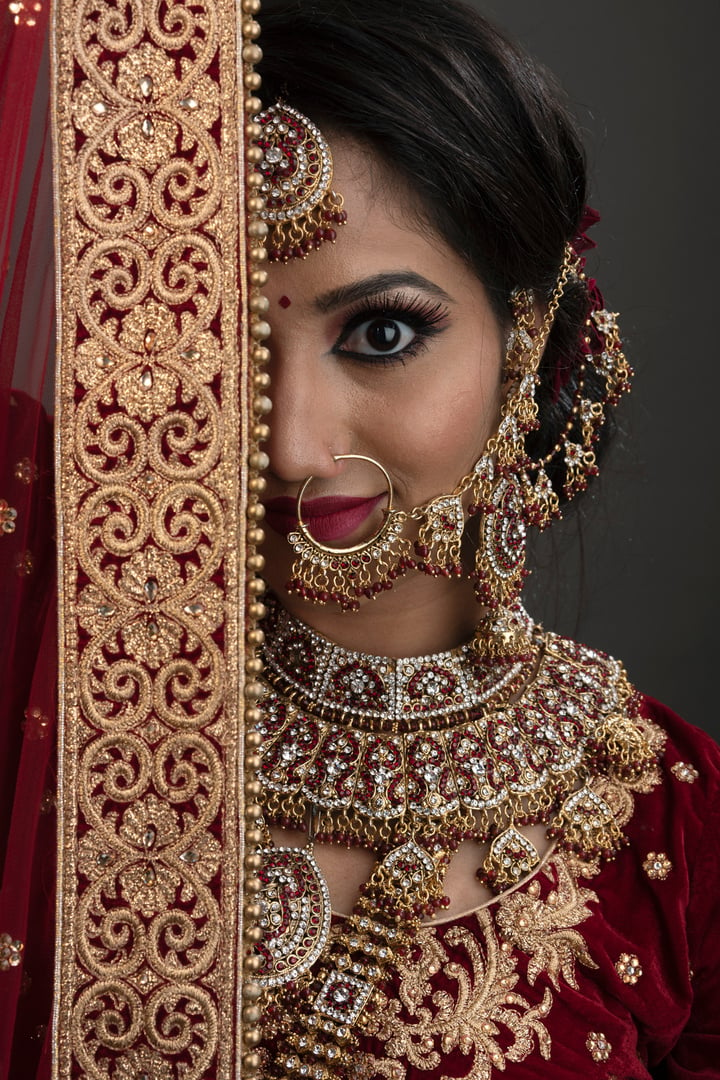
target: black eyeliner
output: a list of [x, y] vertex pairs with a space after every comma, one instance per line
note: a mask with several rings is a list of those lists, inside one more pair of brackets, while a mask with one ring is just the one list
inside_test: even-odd
[[[347, 313], [343, 329], [332, 349], [333, 354], [364, 363], [389, 365], [411, 359], [427, 347], [428, 339], [442, 332], [450, 314], [448, 307], [441, 300], [430, 300], [415, 296], [411, 298], [400, 292], [391, 295], [366, 296]], [[405, 348], [392, 352], [362, 353], [341, 349], [342, 345], [357, 327], [373, 319], [393, 319], [407, 324], [416, 333], [414, 338]]]

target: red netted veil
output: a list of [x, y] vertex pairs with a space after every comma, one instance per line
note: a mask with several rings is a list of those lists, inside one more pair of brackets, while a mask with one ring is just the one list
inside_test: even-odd
[[[47, 49], [48, 3], [15, 1], [0, 14], [0, 513], [0, 867], [0, 1076], [48, 1076], [50, 1059], [45, 1055], [52, 990], [54, 901], [56, 660], [52, 411], [53, 405], [54, 326], [53, 206]], [[27, 926], [35, 927], [28, 941]]]

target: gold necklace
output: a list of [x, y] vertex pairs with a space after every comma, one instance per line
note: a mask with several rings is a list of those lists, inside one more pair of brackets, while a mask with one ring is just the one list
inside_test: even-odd
[[527, 658], [488, 668], [470, 645], [433, 656], [396, 660], [345, 651], [283, 612], [274, 613], [265, 656], [268, 692], [262, 704], [262, 797], [267, 820], [288, 828], [303, 828], [311, 808], [317, 815], [319, 837], [360, 843], [382, 852], [394, 847], [396, 837], [432, 832], [458, 839], [467, 836], [492, 843], [481, 878], [495, 890], [514, 883], [537, 863], [537, 854], [516, 825], [544, 822], [553, 835], [571, 836], [572, 842], [612, 851], [619, 840], [610, 808], [588, 787], [588, 780], [607, 768], [608, 734], [612, 733], [617, 768], [634, 770], [646, 764], [648, 749], [626, 716], [633, 693], [619, 662], [549, 633], [539, 638]]
[[[610, 807], [592, 785], [596, 777], [636, 780], [656, 757], [636, 714], [636, 699], [619, 662], [551, 634], [539, 635], [524, 659], [488, 668], [470, 644], [452, 652], [406, 660], [393, 660], [345, 651], [276, 608], [268, 621], [265, 656], [267, 691], [262, 707], [262, 800], [267, 822], [297, 829], [312, 821], [306, 849], [267, 846], [264, 850], [262, 967], [258, 978], [266, 994], [264, 1035], [275, 1047], [268, 1075], [326, 1080], [343, 1074], [397, 953], [411, 945], [423, 918], [442, 906], [444, 875], [457, 844], [468, 835], [491, 844], [479, 877], [496, 891], [515, 884], [536, 867], [539, 853], [518, 828], [532, 821], [544, 823], [559, 846], [609, 858], [622, 839]], [[375, 849], [380, 856], [351, 917], [332, 927], [328, 891], [311, 848], [317, 840], [353, 840]]]

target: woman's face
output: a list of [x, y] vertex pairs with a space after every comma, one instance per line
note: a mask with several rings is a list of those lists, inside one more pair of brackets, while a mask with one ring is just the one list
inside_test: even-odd
[[421, 226], [412, 203], [367, 150], [354, 142], [339, 140], [332, 146], [335, 166], [334, 189], [343, 194], [349, 222], [339, 230], [336, 245], [325, 244], [306, 259], [273, 266], [265, 293], [270, 301], [272, 372], [267, 508], [266, 579], [281, 594], [294, 559], [285, 537], [294, 525], [294, 505], [300, 487], [309, 475], [316, 478], [303, 499], [303, 516], [314, 536], [328, 544], [344, 547], [374, 533], [381, 519], [386, 484], [381, 473], [368, 463], [336, 460], [337, 455], [358, 454], [378, 460], [392, 478], [396, 507], [407, 510], [451, 491], [478, 459], [499, 418], [504, 335], [480, 281], [442, 240]]

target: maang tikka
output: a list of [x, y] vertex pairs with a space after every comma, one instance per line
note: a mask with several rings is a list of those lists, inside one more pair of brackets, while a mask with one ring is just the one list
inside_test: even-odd
[[254, 120], [263, 130], [256, 144], [263, 152], [263, 158], [256, 168], [263, 178], [260, 190], [266, 203], [259, 216], [269, 226], [268, 260], [286, 262], [293, 258], [304, 258], [323, 243], [336, 241], [336, 228], [346, 223], [347, 218], [342, 197], [333, 190], [333, 162], [330, 148], [318, 128], [298, 110], [279, 102], [254, 116]]

